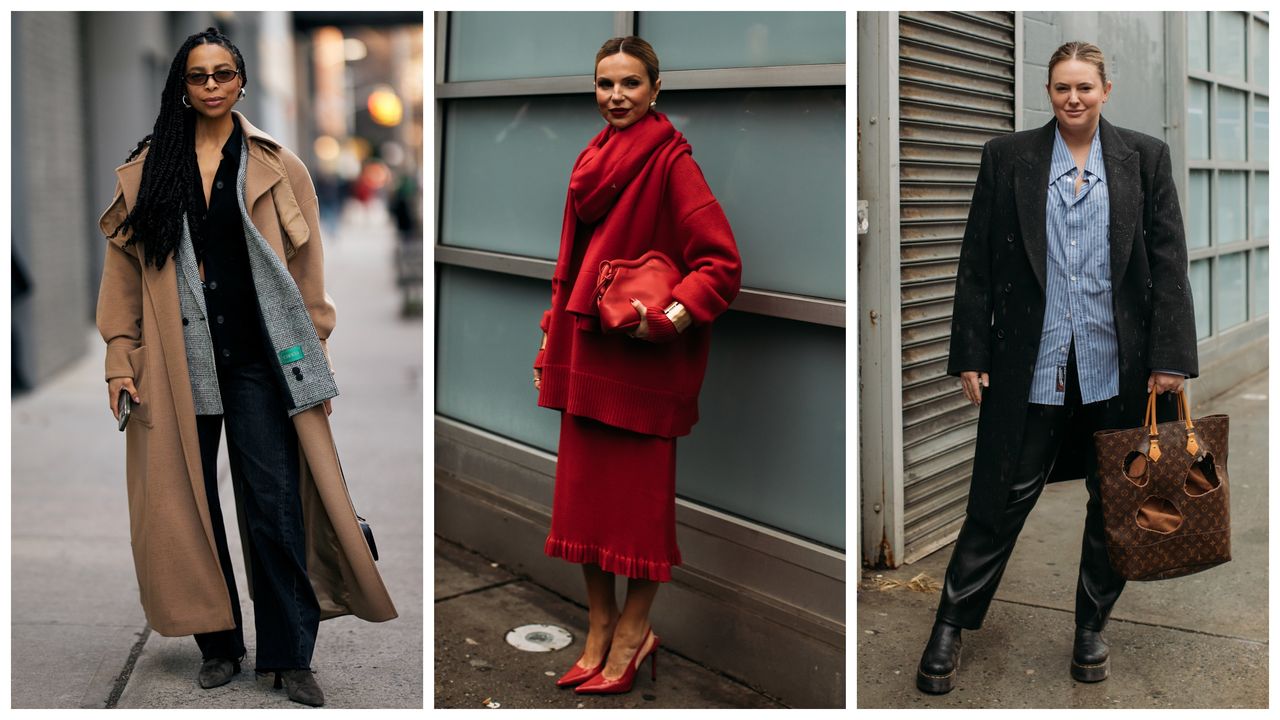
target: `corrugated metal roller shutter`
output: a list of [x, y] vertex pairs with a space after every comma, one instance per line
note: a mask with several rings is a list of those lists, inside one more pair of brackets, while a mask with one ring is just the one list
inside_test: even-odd
[[904, 561], [912, 561], [953, 540], [962, 521], [972, 463], [977, 411], [961, 394], [957, 381], [945, 374], [957, 262], [983, 142], [1014, 129], [1014, 13], [901, 12], [899, 16], [899, 77], [901, 237], [901, 287], [904, 489]]

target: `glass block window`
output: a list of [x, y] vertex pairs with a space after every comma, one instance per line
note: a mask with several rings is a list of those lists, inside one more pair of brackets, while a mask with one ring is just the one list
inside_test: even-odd
[[1190, 70], [1208, 71], [1209, 67], [1208, 49], [1209, 45], [1208, 12], [1202, 11], [1187, 12], [1188, 49], [1188, 66]]
[[1252, 80], [1255, 85], [1268, 86], [1269, 38], [1269, 26], [1265, 23], [1255, 19], [1252, 24], [1253, 32], [1251, 40], [1252, 74]]
[[1265, 172], [1254, 172], [1252, 193], [1250, 201], [1251, 213], [1251, 236], [1256, 239], [1264, 239], [1268, 237], [1269, 208], [1268, 197], [1269, 174]]
[[1188, 154], [1190, 159], [1208, 159], [1210, 154], [1209, 145], [1210, 110], [1209, 103], [1209, 84], [1204, 82], [1191, 81], [1188, 88], [1187, 119]]
[[613, 36], [613, 12], [454, 12], [449, 14], [449, 34], [446, 77], [449, 82], [593, 74], [595, 54], [604, 41]]
[[[831, 63], [843, 63], [845, 54], [845, 25], [843, 12], [655, 12], [638, 12], [637, 33], [651, 43], [660, 55], [664, 69], [697, 69]], [[707, 37], [722, 38], [720, 42], [704, 42]]]
[[1220, 160], [1245, 160], [1246, 154], [1245, 111], [1247, 94], [1219, 86], [1218, 99], [1214, 114], [1214, 136], [1211, 157]]
[[1246, 272], [1246, 253], [1241, 252], [1221, 256], [1218, 261], [1218, 286], [1217, 291], [1219, 319], [1219, 328], [1224, 330], [1243, 323], [1247, 319]]
[[1251, 146], [1250, 159], [1267, 163], [1269, 148], [1268, 134], [1269, 120], [1269, 99], [1265, 96], [1255, 95], [1253, 104]]
[[1212, 24], [1213, 32], [1212, 71], [1216, 74], [1242, 81], [1246, 80], [1245, 69], [1246, 47], [1245, 33], [1247, 19], [1245, 13], [1233, 12], [1216, 12]]
[[[1187, 13], [1186, 145], [1187, 195], [1185, 206], [1190, 280], [1194, 297], [1198, 339], [1202, 341], [1266, 315], [1268, 222], [1269, 109], [1268, 64], [1269, 17], [1267, 13], [1224, 11]], [[1208, 349], [1219, 347], [1211, 339]]]
[[1216, 244], [1222, 246], [1247, 240], [1246, 221], [1246, 172], [1223, 171], [1219, 173], [1218, 194], [1218, 201], [1215, 207], [1215, 214], [1217, 222], [1216, 233]]
[[1268, 272], [1269, 248], [1263, 247], [1254, 251], [1251, 266], [1251, 282], [1252, 296], [1250, 317], [1255, 318], [1267, 315], [1269, 298], [1268, 291]]
[[1212, 302], [1209, 259], [1192, 261], [1189, 268], [1189, 279], [1191, 284], [1194, 306], [1195, 322], [1198, 340], [1204, 339], [1212, 335], [1211, 313]]
[[1209, 247], [1211, 240], [1211, 172], [1199, 170], [1190, 172], [1189, 195], [1186, 220], [1188, 228], [1187, 241], [1188, 248]]

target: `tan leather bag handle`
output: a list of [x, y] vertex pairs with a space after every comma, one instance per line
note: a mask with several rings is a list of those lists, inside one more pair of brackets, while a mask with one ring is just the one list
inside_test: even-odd
[[[1178, 393], [1179, 399], [1177, 406], [1179, 419], [1184, 422], [1187, 433], [1186, 452], [1194, 457], [1199, 457], [1201, 453], [1201, 447], [1196, 434], [1189, 406], [1188, 392], [1184, 383], [1182, 391]], [[1152, 462], [1157, 462], [1161, 454], [1159, 446], [1156, 416], [1156, 394], [1153, 388], [1149, 393], [1144, 421], [1149, 431], [1149, 449], [1146, 453]]]

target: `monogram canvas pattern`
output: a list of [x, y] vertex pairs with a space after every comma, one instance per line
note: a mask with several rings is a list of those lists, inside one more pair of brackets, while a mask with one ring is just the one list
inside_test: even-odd
[[[1154, 580], [1172, 578], [1197, 572], [1230, 561], [1230, 512], [1227, 466], [1228, 450], [1228, 415], [1210, 415], [1193, 421], [1197, 455], [1187, 453], [1188, 430], [1182, 420], [1157, 424], [1160, 453], [1157, 460], [1148, 454], [1144, 474], [1134, 480], [1126, 476], [1124, 465], [1129, 453], [1148, 450], [1148, 427], [1098, 432], [1094, 436], [1109, 557], [1117, 573], [1130, 580]], [[1171, 501], [1182, 518], [1180, 526], [1166, 534], [1141, 527], [1137, 521], [1138, 509], [1152, 496]], [[1205, 454], [1212, 457], [1213, 468], [1220, 486], [1195, 498], [1183, 489], [1192, 465]]]

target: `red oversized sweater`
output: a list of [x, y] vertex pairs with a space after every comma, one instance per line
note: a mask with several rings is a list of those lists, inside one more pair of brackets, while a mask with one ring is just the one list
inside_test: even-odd
[[[698, 418], [697, 401], [709, 354], [711, 321], [726, 310], [740, 289], [741, 262], [729, 223], [691, 155], [685, 151], [670, 161], [667, 173], [643, 173], [621, 192], [612, 208], [593, 225], [581, 222], [568, 202], [562, 246], [552, 287], [552, 304], [540, 324], [549, 337], [535, 364], [543, 370], [538, 405], [568, 412], [639, 433], [675, 437], [688, 434]], [[671, 343], [659, 344], [600, 331], [591, 302], [601, 260], [634, 259], [655, 248], [668, 255], [684, 277], [671, 294], [686, 307], [693, 323]]]

